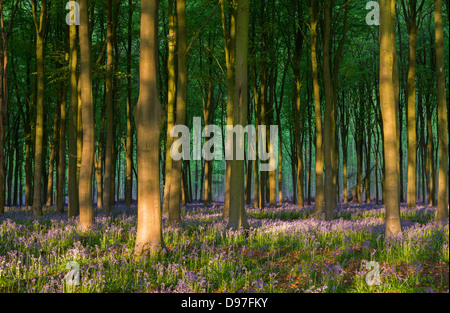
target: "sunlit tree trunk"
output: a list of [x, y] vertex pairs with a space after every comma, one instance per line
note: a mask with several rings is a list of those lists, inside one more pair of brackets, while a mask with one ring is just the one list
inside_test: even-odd
[[316, 140], [315, 161], [315, 175], [316, 179], [315, 198], [315, 206], [314, 213], [321, 213], [323, 210], [323, 169], [324, 165], [323, 160], [323, 148], [322, 125], [321, 103], [320, 98], [320, 89], [318, 77], [317, 47], [317, 36], [318, 14], [318, 0], [312, 0], [309, 8], [311, 21], [311, 56], [312, 68], [313, 88], [315, 107]]
[[165, 218], [169, 217], [169, 208], [172, 167], [173, 161], [170, 155], [170, 148], [173, 142], [170, 132], [175, 122], [175, 117], [174, 112], [176, 100], [176, 86], [175, 63], [176, 41], [176, 16], [173, 10], [174, 4], [174, 0], [169, 0], [169, 26], [168, 49], [168, 65], [167, 63], [168, 71], [168, 85], [167, 108], [166, 107], [167, 115], [167, 132], [166, 137], [167, 139], [165, 165], [165, 181], [163, 201], [163, 209], [162, 213]]
[[44, 122], [44, 79], [45, 81], [44, 72], [44, 38], [46, 29], [47, 11], [47, 0], [42, 0], [40, 12], [39, 23], [36, 14], [35, 1], [32, 2], [32, 9], [37, 37], [36, 40], [36, 66], [37, 70], [36, 74], [37, 84], [37, 91], [35, 135], [34, 179], [33, 206], [33, 212], [34, 216], [38, 216], [42, 215], [42, 201], [41, 197], [43, 165], [43, 144]]
[[[247, 119], [248, 91], [248, 74], [247, 67], [249, 24], [249, 17], [250, 9], [249, 0], [238, 0], [236, 24], [236, 70], [234, 102], [233, 109], [234, 121], [234, 125], [240, 125], [245, 126]], [[238, 160], [234, 157], [231, 163], [231, 194], [233, 195], [230, 199], [230, 214], [227, 228], [239, 229], [240, 228], [249, 228], [247, 217], [245, 212], [244, 191], [244, 160]], [[233, 152], [236, 153], [237, 149], [244, 149], [244, 140], [243, 136], [237, 136], [233, 142]]]
[[[267, 112], [266, 116], [267, 134], [267, 145], [269, 153], [273, 153], [274, 147], [273, 143], [270, 139], [271, 134], [270, 127], [273, 123], [274, 101], [274, 90], [276, 87], [276, 78], [273, 77], [276, 75], [274, 68], [272, 67], [270, 71], [268, 83], [269, 90], [268, 101], [266, 102], [267, 106], [266, 112]], [[274, 170], [267, 173], [267, 198], [270, 206], [275, 206], [277, 197], [276, 188], [276, 171]], [[273, 52], [272, 54], [273, 49], [272, 49], [270, 58], [273, 59], [274, 57]], [[273, 36], [269, 36], [269, 45]]]
[[77, 124], [77, 184], [79, 184], [79, 179], [81, 168], [82, 151], [83, 147], [83, 133], [82, 112], [81, 87], [80, 76], [79, 74], [77, 80], [78, 102], [78, 106], [77, 117], [78, 115]]
[[138, 194], [138, 215], [136, 239], [134, 253], [140, 255], [156, 252], [165, 246], [162, 235], [161, 205], [160, 198], [159, 141], [161, 129], [160, 123], [162, 111], [158, 96], [158, 26], [158, 0], [141, 0], [140, 69], [140, 84], [139, 99], [134, 111], [137, 136]]
[[132, 176], [133, 158], [133, 142], [132, 123], [131, 119], [132, 111], [131, 88], [132, 90], [130, 74], [131, 76], [131, 61], [132, 39], [132, 26], [133, 8], [133, 4], [132, 0], [129, 0], [128, 5], [128, 24], [127, 28], [128, 32], [127, 45], [127, 74], [128, 74], [126, 83], [127, 85], [127, 124], [126, 129], [127, 133], [126, 138], [126, 173], [125, 196], [125, 202], [126, 206], [130, 207], [132, 203], [132, 198], [133, 180]]
[[[176, 125], [185, 125], [186, 113], [187, 89], [187, 39], [186, 16], [186, 0], [176, 0], [177, 24], [177, 41], [178, 63], [178, 70], [177, 85], [176, 100], [177, 106]], [[173, 160], [170, 189], [169, 212], [169, 224], [173, 226], [176, 225], [181, 225], [180, 207], [181, 195], [181, 178], [182, 180], [181, 171], [182, 160], [177, 161]]]
[[[230, 3], [229, 14], [229, 30], [227, 27], [227, 22], [224, 4], [223, 0], [221, 4], [222, 20], [222, 26], [224, 34], [225, 46], [225, 53], [227, 73], [227, 104], [226, 108], [227, 116], [227, 125], [233, 125], [233, 106], [235, 82], [235, 47], [236, 25], [234, 4], [235, 0]], [[231, 162], [227, 160], [226, 163], [225, 186], [224, 205], [223, 219], [229, 218], [230, 210], [230, 195], [231, 173]], [[255, 172], [257, 168], [255, 165]]]
[[107, 14], [107, 52], [106, 75], [105, 79], [106, 97], [106, 138], [104, 176], [103, 205], [103, 212], [107, 215], [109, 215], [111, 210], [112, 172], [112, 160], [114, 133], [113, 94], [112, 78], [114, 57], [113, 56], [113, 43], [112, 12], [112, 0], [106, 0]]
[[399, 145], [397, 133], [397, 125], [398, 121], [395, 103], [395, 89], [393, 80], [394, 78], [394, 56], [395, 52], [394, 31], [395, 9], [395, 0], [380, 0], [380, 98], [381, 110], [383, 119], [384, 139], [384, 152], [385, 174], [386, 178], [385, 185], [385, 203], [386, 215], [385, 234], [387, 238], [401, 233], [400, 217], [399, 180], [399, 155], [398, 153]]
[[408, 32], [409, 50], [408, 76], [407, 81], [407, 140], [408, 154], [407, 158], [408, 162], [407, 200], [407, 208], [414, 208], [416, 205], [416, 199], [417, 179], [416, 175], [417, 167], [417, 143], [416, 132], [416, 87], [415, 83], [416, 75], [416, 52], [418, 27], [417, 22], [417, 15], [420, 16], [420, 12], [424, 3], [424, 0], [418, 5], [418, 0], [412, 0], [408, 1], [408, 5], [405, 5], [405, 0], [402, 0], [402, 5]]
[[324, 132], [324, 150], [325, 172], [325, 216], [326, 220], [332, 220], [334, 212], [336, 208], [336, 194], [335, 173], [334, 162], [337, 157], [335, 149], [336, 141], [336, 134], [335, 130], [336, 126], [335, 113], [335, 104], [333, 98], [333, 82], [331, 76], [331, 17], [332, 9], [330, 0], [325, 0], [324, 9], [324, 35], [323, 68], [323, 76], [325, 93]]
[[81, 168], [79, 178], [79, 196], [80, 230], [86, 230], [93, 226], [94, 213], [93, 210], [92, 184], [93, 167], [94, 163], [95, 143], [94, 115], [92, 89], [92, 76], [90, 42], [89, 30], [88, 7], [87, 0], [80, 0], [80, 22], [79, 29], [80, 51], [81, 62], [80, 63], [80, 83], [82, 116], [82, 130], [83, 134]]
[[438, 189], [438, 197], [436, 219], [439, 221], [443, 221], [448, 220], [449, 212], [448, 203], [449, 205], [448, 194], [448, 190], [447, 186], [448, 182], [448, 141], [447, 137], [448, 133], [447, 126], [447, 110], [445, 86], [444, 53], [443, 39], [442, 10], [442, 5], [441, 0], [434, 0], [434, 7], [435, 28], [436, 60], [437, 89], [438, 107], [438, 131], [439, 153]]

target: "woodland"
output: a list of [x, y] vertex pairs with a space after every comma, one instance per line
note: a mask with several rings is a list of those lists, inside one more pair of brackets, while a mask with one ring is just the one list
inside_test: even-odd
[[[449, 258], [449, 45], [449, 0], [118, 0], [0, 0], [0, 292], [21, 292], [175, 292], [190, 293], [237, 292], [286, 293], [301, 292], [448, 292]], [[255, 160], [249, 156], [249, 137], [232, 136], [233, 159], [225, 159], [225, 131], [213, 133], [223, 139], [209, 151], [223, 157], [210, 160], [203, 157], [172, 158], [171, 149], [182, 135], [171, 130], [181, 124], [193, 134], [196, 120], [201, 120], [201, 127], [256, 126], [256, 142], [273, 157], [266, 161], [257, 148]], [[200, 137], [200, 147], [207, 147], [212, 135]], [[267, 126], [267, 137], [258, 136], [258, 125]], [[275, 170], [259, 170], [270, 162], [276, 162]], [[244, 150], [244, 159], [235, 157]]]

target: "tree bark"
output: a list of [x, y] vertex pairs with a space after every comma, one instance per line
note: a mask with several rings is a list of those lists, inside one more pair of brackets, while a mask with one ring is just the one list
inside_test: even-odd
[[80, 86], [82, 114], [82, 130], [83, 134], [82, 147], [81, 165], [79, 177], [79, 200], [80, 222], [80, 230], [85, 231], [94, 225], [93, 224], [94, 215], [93, 208], [92, 185], [92, 180], [94, 160], [95, 139], [94, 116], [92, 90], [92, 76], [90, 43], [89, 30], [88, 7], [87, 0], [80, 0], [80, 22], [79, 29], [80, 51], [81, 62], [80, 63]]
[[[238, 0], [238, 5], [236, 23], [236, 70], [234, 103], [233, 106], [234, 125], [245, 125], [247, 120], [248, 84], [248, 79], [247, 66], [249, 23], [249, 17], [250, 9], [249, 0]], [[227, 228], [239, 229], [242, 228], [247, 229], [249, 226], [245, 212], [244, 191], [244, 160], [238, 160], [234, 157], [231, 163], [231, 193], [234, 197], [230, 197], [230, 214]], [[234, 147], [233, 152], [235, 153], [237, 149], [244, 149], [244, 140], [243, 136], [238, 136], [233, 141]]]
[[313, 88], [315, 107], [316, 140], [315, 161], [315, 175], [316, 179], [315, 202], [315, 206], [314, 213], [321, 213], [323, 210], [323, 170], [324, 166], [323, 159], [323, 148], [322, 125], [320, 93], [320, 89], [318, 77], [317, 47], [317, 35], [318, 13], [318, 0], [312, 0], [309, 8], [311, 21], [311, 54], [312, 70]]
[[53, 203], [53, 182], [55, 163], [55, 156], [58, 149], [58, 140], [59, 142], [58, 128], [60, 113], [56, 107], [56, 110], [53, 125], [53, 135], [51, 145], [51, 149], [49, 161], [49, 168], [47, 184], [46, 189], [47, 187], [47, 193], [46, 206], [51, 206]]
[[43, 144], [44, 122], [44, 79], [45, 81], [44, 72], [44, 38], [46, 29], [47, 9], [47, 0], [42, 0], [40, 12], [39, 26], [36, 15], [35, 1], [32, 2], [32, 8], [36, 32], [37, 36], [36, 41], [36, 62], [37, 74], [36, 78], [37, 82], [37, 91], [35, 135], [34, 181], [33, 204], [32, 208], [34, 216], [42, 216], [42, 199], [41, 197], [43, 165]]
[[173, 0], [169, 0], [169, 29], [168, 52], [168, 80], [167, 113], [166, 157], [165, 160], [165, 181], [163, 201], [163, 216], [167, 218], [169, 215], [169, 210], [171, 178], [173, 163], [173, 161], [170, 155], [170, 148], [173, 142], [173, 138], [170, 136], [170, 132], [175, 123], [175, 115], [174, 113], [176, 101], [176, 85], [175, 64], [176, 40], [176, 15], [173, 11]]
[[132, 39], [132, 26], [133, 8], [133, 4], [132, 0], [129, 0], [128, 5], [128, 35], [127, 44], [128, 42], [127, 51], [127, 114], [127, 123], [126, 130], [127, 128], [126, 143], [126, 169], [125, 202], [126, 206], [130, 207], [132, 203], [132, 198], [133, 180], [132, 176], [133, 158], [133, 146], [132, 117], [132, 111], [131, 88], [131, 61]]
[[394, 56], [395, 52], [394, 31], [395, 9], [395, 0], [380, 0], [380, 87], [380, 102], [383, 121], [384, 141], [385, 185], [385, 207], [386, 213], [385, 236], [388, 237], [396, 236], [401, 233], [400, 215], [399, 182], [399, 156], [398, 151], [399, 147], [398, 136], [398, 122], [395, 97], [394, 76]]
[[[186, 0], [176, 0], [177, 24], [177, 41], [178, 63], [178, 72], [177, 83], [176, 100], [177, 106], [176, 125], [185, 125], [186, 113], [187, 87], [187, 39], [186, 16]], [[182, 160], [174, 161], [173, 159], [170, 189], [169, 212], [169, 224], [173, 226], [181, 226], [180, 206], [181, 194], [181, 165]]]
[[[235, 87], [235, 60], [236, 30], [235, 10], [231, 4], [229, 10], [229, 30], [227, 27], [225, 10], [224, 5], [224, 0], [221, 4], [222, 22], [222, 26], [224, 34], [225, 45], [225, 53], [227, 73], [227, 103], [226, 107], [227, 117], [227, 125], [233, 125], [233, 106]], [[231, 166], [231, 162], [227, 159], [226, 162], [225, 189], [224, 202], [224, 208], [223, 217], [224, 219], [229, 218], [230, 210]], [[257, 166], [255, 166], [255, 171], [257, 170]]]
[[408, 165], [407, 198], [407, 208], [413, 208], [416, 206], [417, 180], [416, 174], [417, 168], [417, 159], [416, 116], [416, 87], [415, 83], [416, 75], [416, 52], [418, 27], [417, 22], [417, 14], [420, 14], [420, 11], [424, 2], [423, 0], [417, 9], [417, 0], [410, 0], [407, 7], [404, 2], [406, 1], [402, 0], [402, 5], [408, 32], [409, 54], [407, 85], [407, 147], [408, 151], [407, 156]]
[[449, 214], [449, 209], [448, 190], [447, 186], [448, 182], [448, 155], [447, 122], [447, 110], [445, 86], [444, 53], [443, 40], [442, 9], [442, 4], [441, 0], [434, 0], [434, 7], [435, 29], [435, 39], [436, 47], [435, 51], [436, 55], [437, 94], [438, 102], [438, 132], [439, 154], [438, 190], [438, 196], [436, 220], [441, 221], [448, 220]]
[[55, 197], [56, 210], [61, 213], [65, 212], [64, 211], [65, 195], [65, 185], [66, 153], [65, 154], [66, 146], [66, 135], [65, 137], [66, 129], [66, 100], [67, 88], [65, 81], [61, 83], [61, 95], [60, 104], [58, 109], [60, 110], [59, 117], [59, 133], [58, 156], [57, 179], [56, 193], [57, 197]]
[[325, 172], [325, 220], [332, 220], [336, 206], [336, 196], [335, 167], [334, 167], [337, 156], [335, 147], [336, 143], [336, 134], [335, 130], [336, 126], [335, 111], [335, 105], [333, 97], [333, 82], [331, 76], [331, 21], [332, 9], [330, 0], [325, 0], [324, 9], [324, 35], [323, 68], [323, 75], [325, 94], [325, 113], [324, 120], [326, 121], [324, 127], [324, 150]]
[[103, 205], [103, 211], [105, 215], [109, 215], [111, 211], [111, 204], [112, 178], [112, 161], [114, 128], [113, 97], [113, 92], [112, 79], [114, 58], [113, 55], [113, 39], [114, 41], [112, 25], [112, 0], [106, 0], [107, 14], [107, 37], [106, 41], [107, 49], [107, 57], [105, 81], [106, 97], [106, 138], [104, 176]]
[[162, 235], [161, 205], [160, 198], [159, 141], [161, 129], [160, 122], [162, 111], [158, 96], [157, 78], [158, 74], [158, 0], [141, 0], [140, 69], [140, 88], [139, 99], [134, 112], [137, 135], [138, 197], [138, 215], [136, 241], [134, 253], [139, 256], [149, 253], [152, 254], [165, 247]]

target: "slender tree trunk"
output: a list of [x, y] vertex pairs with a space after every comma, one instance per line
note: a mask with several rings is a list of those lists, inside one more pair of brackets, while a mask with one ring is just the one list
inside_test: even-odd
[[357, 178], [356, 191], [357, 199], [358, 203], [362, 204], [363, 202], [363, 149], [363, 144], [361, 136], [362, 136], [361, 132], [360, 131], [357, 135], [356, 142], [357, 166]]
[[429, 89], [426, 97], [427, 109], [427, 124], [428, 146], [427, 145], [428, 153], [428, 191], [429, 189], [428, 196], [428, 200], [429, 206], [436, 206], [435, 178], [436, 178], [435, 172], [434, 149], [435, 151], [434, 143], [432, 123], [432, 110], [430, 100], [429, 102], [430, 96], [430, 89]]
[[379, 137], [378, 126], [376, 132], [377, 136], [376, 141], [375, 161], [376, 162], [375, 167], [375, 176], [376, 194], [376, 203], [378, 206], [379, 200], [379, 187], [378, 180], [379, 162], [378, 154], [379, 152]]
[[169, 30], [168, 53], [168, 81], [167, 114], [166, 156], [165, 167], [165, 181], [163, 201], [163, 216], [167, 218], [169, 217], [169, 208], [172, 167], [173, 162], [170, 153], [170, 148], [173, 142], [170, 132], [175, 122], [175, 117], [174, 113], [176, 98], [176, 86], [175, 63], [176, 41], [176, 16], [173, 10], [174, 4], [173, 0], [169, 0]]
[[399, 145], [397, 133], [397, 127], [398, 119], [395, 104], [394, 71], [394, 56], [395, 52], [394, 31], [395, 9], [395, 0], [380, 0], [380, 99], [384, 133], [384, 144], [385, 182], [385, 197], [386, 216], [385, 233], [386, 237], [396, 236], [401, 233], [400, 217], [399, 180], [399, 156], [398, 151]]
[[[236, 23], [236, 69], [235, 90], [233, 110], [234, 121], [234, 125], [242, 125], [246, 124], [247, 116], [247, 110], [248, 94], [247, 86], [248, 82], [247, 65], [248, 46], [249, 24], [249, 17], [250, 9], [249, 0], [238, 0], [238, 5]], [[230, 197], [230, 214], [227, 228], [237, 229], [242, 228], [247, 229], [249, 226], [245, 212], [244, 193], [244, 160], [238, 160], [234, 157], [231, 163], [231, 193], [234, 197]], [[234, 138], [233, 143], [234, 147], [233, 152], [236, 153], [237, 149], [244, 149], [244, 140], [243, 136], [235, 136], [241, 138]]]
[[257, 84], [256, 62], [252, 65], [253, 83], [253, 92], [254, 100], [255, 122], [256, 128], [255, 139], [256, 137], [255, 143], [256, 151], [255, 155], [256, 155], [254, 163], [254, 201], [253, 208], [261, 208], [260, 195], [260, 186], [259, 181], [260, 173], [258, 164], [259, 150], [258, 146], [259, 144], [259, 136], [258, 127], [260, 118], [259, 117], [260, 112], [259, 103], [259, 96]]
[[42, 200], [41, 196], [43, 167], [43, 144], [44, 122], [44, 79], [45, 81], [44, 72], [44, 40], [46, 24], [47, 10], [47, 0], [42, 0], [40, 12], [39, 25], [37, 21], [35, 3], [33, 2], [32, 8], [37, 36], [36, 44], [37, 90], [35, 136], [34, 180], [33, 205], [33, 212], [34, 216], [42, 216]]
[[[186, 16], [186, 0], [176, 0], [177, 24], [177, 38], [178, 60], [178, 70], [177, 85], [176, 100], [177, 106], [176, 125], [185, 125], [186, 113], [187, 87], [187, 39]], [[175, 161], [174, 159], [173, 163], [170, 188], [169, 213], [169, 224], [173, 226], [181, 225], [180, 209], [181, 187], [181, 160]]]
[[[371, 156], [370, 158], [371, 150], [371, 129], [369, 129], [369, 127], [366, 128], [367, 134], [366, 156], [366, 182], [365, 180], [366, 186], [365, 184], [366, 190], [366, 203], [371, 203]], [[369, 117], [368, 116], [370, 122], [370, 115]], [[369, 125], [371, 125], [370, 123], [369, 121]]]
[[132, 30], [133, 4], [132, 0], [129, 0], [128, 5], [128, 33], [127, 62], [127, 114], [127, 121], [126, 152], [126, 180], [125, 203], [127, 207], [130, 207], [132, 203], [132, 199], [133, 181], [132, 177], [133, 157], [133, 147], [132, 118], [131, 82], [131, 61], [132, 39]]
[[60, 112], [57, 110], [55, 113], [54, 121], [53, 126], [53, 137], [51, 145], [51, 149], [49, 161], [49, 168], [47, 184], [47, 193], [46, 206], [51, 206], [53, 203], [53, 182], [55, 162], [55, 158], [56, 152], [58, 149], [58, 143], [59, 139], [58, 132], [58, 127], [60, 115]]
[[344, 196], [343, 203], [348, 203], [348, 165], [348, 120], [349, 120], [347, 116], [348, 112], [346, 112], [345, 107], [345, 97], [343, 93], [342, 95], [341, 112], [340, 116], [341, 126], [341, 137], [343, 157], [343, 192]]
[[160, 197], [159, 142], [161, 129], [160, 122], [162, 111], [158, 96], [158, 88], [157, 84], [158, 70], [158, 0], [141, 0], [140, 69], [140, 90], [138, 102], [134, 109], [134, 113], [137, 135], [138, 197], [138, 215], [135, 254], [140, 255], [156, 252], [165, 247], [162, 235], [161, 204]]
[[84, 231], [93, 226], [94, 213], [93, 210], [92, 184], [92, 179], [94, 160], [95, 131], [94, 126], [94, 116], [92, 92], [91, 54], [90, 47], [88, 12], [87, 0], [80, 0], [80, 19], [79, 32], [81, 65], [80, 68], [80, 83], [82, 116], [82, 129], [83, 135], [81, 165], [79, 177], [79, 200], [80, 222], [80, 229]]
[[315, 114], [316, 136], [315, 165], [316, 188], [315, 193], [315, 206], [314, 213], [321, 213], [323, 210], [323, 170], [324, 166], [323, 159], [323, 148], [321, 107], [320, 94], [320, 90], [318, 76], [317, 47], [317, 35], [318, 13], [318, 0], [312, 0], [312, 6], [310, 6], [311, 30], [311, 57], [312, 67], [313, 89], [315, 105]]
[[[226, 108], [227, 114], [227, 125], [233, 125], [233, 106], [235, 87], [235, 65], [236, 23], [234, 6], [230, 4], [229, 15], [229, 29], [227, 29], [226, 16], [224, 6], [224, 0], [221, 4], [222, 18], [222, 26], [224, 34], [225, 46], [225, 52], [227, 72], [227, 104]], [[231, 169], [231, 161], [227, 160], [226, 161], [225, 189], [224, 204], [223, 219], [229, 218], [230, 211]], [[255, 166], [255, 171], [257, 170], [257, 166]]]
[[[12, 201], [13, 206], [17, 206], [18, 204], [18, 199], [22, 196], [18, 194], [19, 192], [19, 170], [22, 166], [22, 157], [21, 152], [22, 146], [20, 142], [19, 141], [18, 136], [16, 136], [14, 151], [15, 149], [15, 158], [14, 179], [14, 192], [13, 203]], [[16, 134], [20, 133], [19, 132], [20, 122], [20, 118], [19, 120], [16, 127]]]
[[[0, 214], [4, 213], [5, 197], [5, 158], [4, 151], [5, 145], [6, 125], [8, 124], [7, 120], [8, 108], [8, 38], [11, 31], [12, 23], [19, 4], [19, 0], [16, 1], [13, 11], [10, 14], [10, 20], [8, 28], [5, 24], [3, 8], [3, 1], [0, 0], [0, 21], [1, 25], [0, 40], [0, 103]], [[11, 194], [11, 188], [7, 191]]]
[[409, 56], [408, 75], [407, 84], [408, 88], [407, 111], [407, 135], [408, 151], [407, 155], [408, 165], [407, 199], [407, 208], [414, 208], [416, 205], [416, 192], [417, 187], [416, 185], [417, 177], [416, 179], [417, 162], [416, 125], [415, 121], [416, 117], [415, 111], [416, 101], [416, 85], [415, 87], [416, 58], [417, 27], [415, 21], [415, 15], [408, 28], [409, 48]]
[[[13, 135], [10, 135], [8, 151], [9, 156], [8, 165], [8, 172], [7, 187], [8, 192], [7, 205], [10, 206], [12, 205], [12, 198], [13, 194], [12, 189], [13, 176], [14, 164], [14, 151], [15, 149], [13, 148], [14, 142], [16, 139], [17, 135], [11, 136]], [[16, 127], [13, 125], [10, 126], [11, 131], [14, 131]]]
[[59, 129], [58, 160], [57, 177], [58, 177], [57, 182], [56, 192], [57, 196], [55, 199], [56, 208], [58, 212], [62, 213], [64, 212], [65, 194], [65, 185], [66, 153], [66, 135], [65, 137], [66, 129], [66, 100], [67, 88], [65, 80], [61, 85], [61, 99], [59, 108], [60, 112]]
[[112, 14], [112, 0], [106, 0], [107, 12], [107, 52], [106, 75], [105, 79], [106, 97], [106, 138], [104, 176], [103, 206], [103, 211], [105, 215], [109, 215], [111, 211], [111, 204], [112, 178], [112, 160], [114, 133], [113, 94], [112, 78], [114, 58], [113, 53], [113, 43], [114, 37], [113, 37]]
[[323, 74], [325, 94], [325, 103], [326, 103], [324, 120], [326, 121], [324, 127], [324, 150], [325, 172], [325, 216], [326, 220], [332, 220], [336, 206], [336, 185], [334, 181], [335, 176], [334, 159], [337, 158], [335, 151], [336, 138], [335, 133], [336, 122], [335, 117], [335, 107], [333, 97], [333, 82], [331, 76], [331, 17], [332, 9], [330, 0], [325, 0], [324, 9], [324, 31]]
[[[5, 144], [6, 126], [7, 104], [4, 100], [4, 67], [3, 42], [3, 38], [0, 38], [0, 214], [4, 214], [5, 200], [6, 193], [5, 184], [5, 153], [4, 155]], [[3, 16], [3, 4], [2, 0], [0, 0], [0, 12]], [[1, 34], [3, 36], [3, 30]]]
[[78, 106], [77, 117], [78, 115], [77, 124], [77, 183], [79, 186], [79, 179], [81, 168], [82, 153], [83, 147], [83, 135], [82, 110], [81, 89], [81, 83], [80, 79], [81, 75], [81, 70], [79, 75], [78, 76], [77, 86], [78, 90]]
[[447, 136], [448, 132], [447, 127], [447, 110], [445, 86], [444, 57], [443, 36], [442, 13], [441, 15], [442, 5], [441, 0], [434, 0], [435, 34], [436, 47], [435, 51], [436, 55], [436, 61], [438, 110], [438, 131], [439, 153], [438, 191], [438, 197], [436, 219], [439, 221], [443, 221], [448, 220], [449, 214], [449, 207], [448, 190], [447, 186], [448, 182], [448, 141]]
[[77, 167], [77, 125], [79, 117], [78, 114], [78, 89], [77, 66], [77, 60], [78, 56], [77, 49], [77, 30], [76, 25], [69, 25], [69, 41], [70, 57], [69, 61], [70, 89], [69, 121], [69, 132], [68, 136], [69, 152], [68, 188], [69, 194], [69, 200], [68, 217], [78, 216], [79, 212], [78, 190]]
[[295, 94], [294, 102], [295, 132], [296, 140], [297, 164], [296, 185], [297, 189], [296, 196], [296, 205], [302, 208], [304, 207], [303, 180], [303, 163], [302, 156], [303, 154], [301, 140], [301, 135], [302, 125], [300, 113], [302, 108], [300, 101], [301, 96], [300, 92], [301, 84], [298, 77], [295, 82], [295, 90], [294, 94]]

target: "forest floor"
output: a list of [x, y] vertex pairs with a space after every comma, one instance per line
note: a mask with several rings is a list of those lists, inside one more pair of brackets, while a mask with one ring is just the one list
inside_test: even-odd
[[227, 230], [222, 215], [223, 204], [215, 203], [207, 208], [200, 204], [192, 204], [182, 208], [183, 229], [164, 227], [163, 234], [166, 248], [158, 255], [138, 260], [133, 257], [136, 228], [136, 204], [129, 208], [117, 204], [108, 218], [96, 209], [94, 228], [88, 233], [79, 233], [76, 220], [55, 212], [53, 207], [44, 208], [44, 216], [34, 219], [29, 208], [19, 207], [7, 208], [5, 214], [0, 217], [0, 292], [208, 292], [279, 292], [284, 293], [307, 292], [337, 292], [341, 293], [376, 292], [392, 293], [403, 292], [449, 292], [449, 223], [434, 222], [436, 209], [419, 204], [415, 209], [401, 208], [403, 236], [397, 239], [384, 240], [384, 207], [376, 204], [341, 204], [336, 212], [336, 219], [328, 222], [312, 214], [314, 204], [301, 209], [291, 204], [284, 204], [262, 210], [246, 207], [251, 230]]

